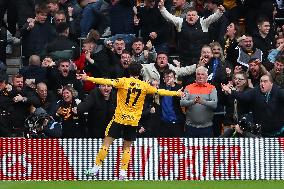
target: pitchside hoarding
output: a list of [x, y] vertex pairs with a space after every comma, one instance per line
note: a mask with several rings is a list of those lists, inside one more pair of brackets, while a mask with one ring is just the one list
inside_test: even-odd
[[[131, 158], [128, 171], [128, 180], [210, 180], [247, 179], [251, 180], [266, 179], [284, 179], [284, 138], [241, 138], [237, 139], [201, 138], [192, 139], [184, 138], [152, 138], [148, 139], [138, 139], [131, 149]], [[101, 139], [34, 139], [12, 138], [0, 138], [0, 163], [1, 167], [0, 180], [91, 180], [95, 178], [83, 176], [84, 171], [92, 166], [102, 141]], [[122, 140], [116, 140], [112, 146], [97, 179], [102, 180], [116, 180], [118, 177], [122, 148]]]

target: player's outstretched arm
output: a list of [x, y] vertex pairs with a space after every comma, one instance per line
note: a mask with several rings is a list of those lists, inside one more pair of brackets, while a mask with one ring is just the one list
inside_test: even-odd
[[111, 79], [98, 78], [90, 77], [86, 77], [86, 79], [84, 80], [90, 81], [97, 84], [108, 85], [115, 86], [116, 84], [115, 80], [116, 81], [117, 80]]
[[90, 81], [97, 84], [107, 85], [116, 86], [116, 85], [118, 81], [119, 80], [108, 79], [100, 78], [96, 78], [87, 76], [87, 75], [83, 70], [83, 74], [77, 74], [76, 76], [78, 80]]
[[183, 92], [181, 90], [175, 91], [171, 91], [163, 89], [159, 89], [157, 90], [157, 94], [158, 94], [162, 96], [177, 96], [182, 97], [183, 96]]
[[164, 89], [158, 89], [154, 87], [149, 85], [149, 87], [147, 89], [147, 93], [150, 94], [157, 94], [163, 96], [177, 96], [182, 97], [184, 94], [182, 90], [182, 87], [180, 90], [176, 91], [172, 91]]

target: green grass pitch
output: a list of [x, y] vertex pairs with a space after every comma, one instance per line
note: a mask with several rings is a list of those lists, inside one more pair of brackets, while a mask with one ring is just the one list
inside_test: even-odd
[[263, 180], [259, 181], [247, 181], [231, 180], [229, 181], [0, 181], [0, 189], [56, 189], [89, 189], [93, 188], [98, 189], [158, 189], [280, 189], [284, 188], [284, 180], [272, 181]]

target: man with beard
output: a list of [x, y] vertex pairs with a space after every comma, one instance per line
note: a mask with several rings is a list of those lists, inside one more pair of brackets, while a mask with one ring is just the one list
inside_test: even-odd
[[253, 88], [254, 87], [259, 85], [260, 79], [263, 75], [267, 74], [268, 72], [264, 66], [261, 63], [259, 59], [252, 59], [247, 63], [249, 64], [248, 77], [248, 83], [249, 87]]
[[84, 92], [82, 83], [78, 80], [76, 79], [76, 75], [75, 71], [71, 70], [71, 64], [69, 60], [61, 59], [63, 60], [59, 60], [58, 65], [58, 69], [54, 68], [50, 68], [47, 73], [48, 77], [48, 88], [56, 94], [57, 94], [57, 98], [61, 98], [61, 95], [63, 86], [70, 85], [78, 92], [78, 98], [80, 99], [84, 99]]
[[116, 96], [114, 92], [112, 90], [112, 86], [108, 85], [99, 85], [99, 87], [97, 87], [91, 91], [84, 101], [80, 103], [77, 107], [77, 114], [81, 115], [82, 114], [86, 112], [88, 112], [87, 121], [87, 137], [96, 138], [104, 138], [106, 128], [110, 120], [112, 119], [116, 105]]
[[24, 85], [24, 79], [22, 75], [18, 74], [12, 76], [12, 89], [11, 94], [12, 92], [13, 101], [11, 110], [12, 128], [13, 126], [12, 131], [15, 137], [16, 136], [23, 136], [24, 126], [24, 122], [27, 116], [29, 115], [31, 106], [32, 104], [31, 99], [32, 93], [28, 93], [26, 89], [27, 89]]
[[[150, 40], [147, 42], [146, 47], [145, 46], [143, 42], [143, 39], [141, 38], [136, 38], [133, 43], [132, 46], [132, 54], [133, 52], [132, 58], [133, 62], [143, 64], [147, 64], [155, 61], [157, 56], [157, 54], [154, 47], [153, 46]], [[144, 48], [145, 47], [145, 50]]]
[[270, 71], [271, 76], [275, 84], [279, 85], [282, 88], [284, 88], [284, 72], [283, 74], [284, 66], [284, 57], [280, 56], [276, 59], [276, 60], [274, 64], [274, 68]]

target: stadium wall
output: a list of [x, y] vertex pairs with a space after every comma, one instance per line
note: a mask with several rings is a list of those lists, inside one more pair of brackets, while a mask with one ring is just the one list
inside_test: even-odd
[[[226, 180], [230, 179], [253, 180], [265, 179], [270, 180], [277, 180], [284, 179], [284, 138], [197, 138], [193, 139], [183, 138], [155, 138], [143, 139], [141, 138], [136, 141], [131, 149], [131, 158], [129, 166], [128, 175], [128, 180]], [[92, 166], [102, 141], [101, 139], [35, 139], [13, 138], [0, 138], [0, 163], [1, 167], [0, 176], [0, 180], [92, 180], [93, 178], [84, 176], [84, 171]], [[122, 140], [116, 140], [110, 150], [97, 179], [102, 180], [116, 180], [118, 177], [122, 147]]]

